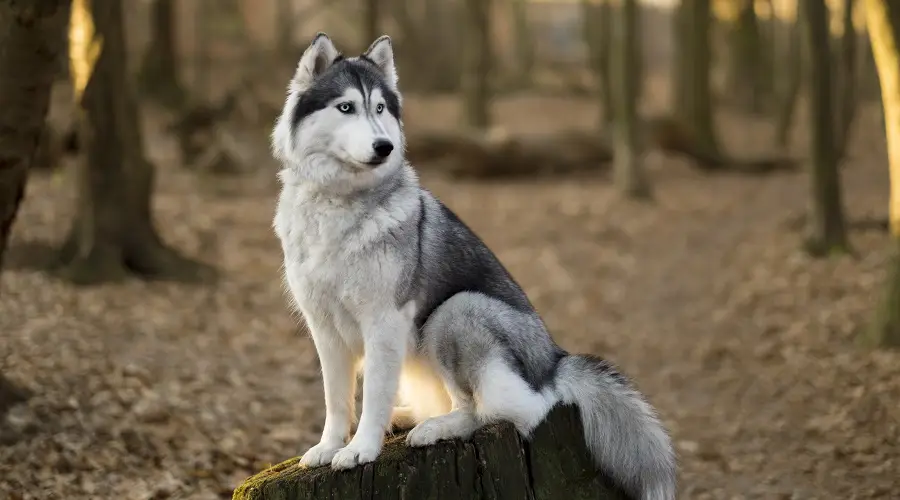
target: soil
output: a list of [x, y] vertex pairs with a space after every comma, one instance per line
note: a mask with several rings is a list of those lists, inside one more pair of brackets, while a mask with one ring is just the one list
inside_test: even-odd
[[[809, 181], [802, 172], [759, 177], [705, 176], [681, 162], [650, 153], [646, 159], [656, 197], [652, 203], [622, 200], [603, 175], [506, 182], [451, 181], [423, 167], [423, 182], [475, 229], [521, 282], [562, 347], [606, 356], [631, 377], [657, 408], [678, 447], [681, 499], [831, 499], [898, 498], [900, 485], [900, 352], [862, 349], [854, 340], [871, 319], [886, 270], [889, 237], [879, 228], [851, 232], [854, 255], [815, 260], [805, 255], [796, 222], [805, 211]], [[130, 281], [88, 288], [70, 286], [35, 267], [66, 234], [72, 207], [71, 180], [66, 174], [34, 174], [15, 229], [0, 289], [0, 371], [31, 393], [28, 400], [10, 406], [0, 420], [0, 499], [97, 499], [230, 498], [233, 488], [249, 474], [300, 453], [316, 442], [323, 420], [322, 385], [314, 349], [298, 318], [290, 313], [280, 277], [281, 251], [270, 225], [278, 189], [261, 130], [256, 166], [241, 178], [199, 175], [180, 168], [174, 139], [149, 117], [147, 151], [160, 168], [154, 211], [163, 238], [187, 255], [217, 266], [221, 277], [212, 285]], [[875, 106], [862, 108], [843, 178], [847, 214], [851, 220], [884, 216], [888, 207], [886, 154]], [[510, 130], [591, 126], [598, 113], [590, 101], [521, 97], [502, 101], [495, 108], [495, 118]], [[718, 127], [730, 152], [758, 153], [770, 147], [771, 127], [762, 120], [722, 115]], [[409, 96], [407, 128], [457, 120], [453, 102]], [[796, 150], [803, 152], [803, 130], [797, 130]]]

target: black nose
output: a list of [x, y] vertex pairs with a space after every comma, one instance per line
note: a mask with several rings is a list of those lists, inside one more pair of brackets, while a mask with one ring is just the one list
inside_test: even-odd
[[390, 140], [384, 139], [377, 139], [373, 144], [373, 148], [377, 156], [381, 158], [385, 158], [390, 155], [394, 147]]

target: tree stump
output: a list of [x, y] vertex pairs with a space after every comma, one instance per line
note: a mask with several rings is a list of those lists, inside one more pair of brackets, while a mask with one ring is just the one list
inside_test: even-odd
[[573, 406], [558, 406], [552, 410], [543, 423], [536, 428], [530, 440], [523, 440], [511, 424], [502, 423], [484, 427], [468, 441], [453, 440], [422, 448], [411, 448], [404, 445], [405, 434], [394, 435], [386, 441], [383, 452], [375, 462], [344, 471], [333, 471], [330, 466], [299, 468], [298, 458], [293, 458], [250, 477], [234, 491], [233, 500], [310, 500], [314, 499], [367, 500], [474, 500], [481, 499], [504, 500], [549, 500], [563, 498], [567, 500], [624, 500], [628, 498], [609, 478], [595, 468], [583, 442], [580, 418]]

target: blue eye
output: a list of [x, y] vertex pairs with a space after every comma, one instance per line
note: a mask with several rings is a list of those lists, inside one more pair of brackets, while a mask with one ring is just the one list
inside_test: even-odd
[[354, 111], [354, 107], [352, 103], [346, 102], [345, 102], [338, 105], [337, 108], [341, 113], [348, 114], [352, 113]]
[[383, 103], [379, 103], [376, 107], [376, 111], [379, 115], [380, 114], [384, 111], [385, 106]]

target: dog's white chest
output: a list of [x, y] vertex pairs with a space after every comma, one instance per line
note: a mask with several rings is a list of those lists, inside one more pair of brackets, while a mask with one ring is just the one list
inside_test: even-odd
[[335, 284], [340, 281], [339, 275], [342, 268], [344, 240], [348, 218], [340, 209], [319, 204], [314, 204], [295, 196], [286, 190], [278, 204], [274, 223], [275, 231], [282, 243], [286, 272], [301, 280], [308, 286]]

